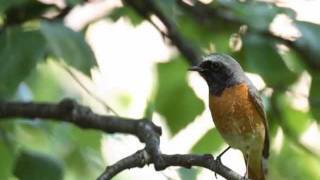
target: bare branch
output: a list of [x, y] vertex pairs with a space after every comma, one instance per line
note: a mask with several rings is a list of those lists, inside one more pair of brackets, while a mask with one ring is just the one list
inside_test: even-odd
[[115, 164], [106, 168], [105, 172], [99, 177], [99, 180], [109, 179], [126, 169], [137, 167], [142, 167], [148, 164], [153, 164], [156, 170], [159, 171], [171, 166], [180, 166], [188, 168], [195, 166], [203, 167], [213, 171], [228, 179], [240, 180], [241, 176], [219, 163], [215, 161], [212, 155], [170, 155], [162, 154], [159, 146], [160, 142], [161, 128], [157, 126], [150, 121], [143, 119], [139, 120], [113, 116], [99, 115], [93, 112], [87, 107], [78, 104], [74, 101], [70, 99], [65, 99], [56, 104], [52, 103], [17, 102], [0, 102], [0, 119], [4, 120], [4, 119], [17, 117], [28, 118], [25, 120], [32, 120], [36, 118], [43, 121], [50, 119], [57, 121], [71, 123], [85, 129], [91, 129], [100, 130], [109, 133], [121, 133], [130, 134], [138, 137], [140, 141], [145, 143], [145, 149], [138, 152], [119, 161]]
[[119, 161], [113, 165], [112, 166], [108, 166], [102, 174], [96, 179], [99, 180], [108, 180], [110, 179], [119, 173], [127, 169], [138, 167], [142, 167], [145, 165], [150, 163], [150, 158], [148, 154], [145, 150], [140, 150], [135, 153]]
[[[239, 175], [227, 167], [222, 165], [218, 161], [214, 160], [213, 156], [209, 154], [201, 155], [179, 155], [181, 154], [170, 155], [162, 154], [161, 156], [163, 160], [164, 164], [163, 169], [172, 166], [179, 166], [187, 168], [191, 168], [192, 166], [196, 166], [206, 168], [215, 172], [230, 180], [239, 180], [244, 178]], [[153, 162], [148, 154], [145, 150], [140, 150], [135, 153], [119, 161], [113, 165], [107, 167], [103, 173], [97, 180], [109, 180], [117, 174], [127, 169], [138, 167], [142, 167]]]
[[109, 116], [99, 115], [94, 113], [88, 108], [84, 106], [79, 105], [74, 101], [70, 99], [63, 99], [59, 104], [45, 103], [19, 102], [0, 102], [0, 118], [24, 117], [25, 118], [42, 118], [38, 120], [53, 119], [57, 121], [63, 121], [67, 122], [72, 123], [82, 128], [87, 129], [94, 129], [103, 131], [109, 133], [115, 133], [113, 132], [121, 133], [130, 134], [134, 135], [138, 137], [140, 141], [146, 143], [148, 153], [152, 156], [156, 165], [161, 162], [161, 158], [158, 158], [160, 153], [159, 146], [159, 137], [161, 134], [161, 128], [157, 126], [150, 121], [144, 119], [140, 120], [131, 119], [113, 116]]

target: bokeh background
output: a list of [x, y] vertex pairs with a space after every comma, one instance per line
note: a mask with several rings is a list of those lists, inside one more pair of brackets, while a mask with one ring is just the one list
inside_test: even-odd
[[[271, 135], [271, 155], [269, 161], [269, 179], [278, 180], [312, 180], [320, 179], [320, 44], [320, 0], [270, 0], [262, 1], [240, 0], [164, 0], [160, 1], [100, 0], [0, 0], [0, 100], [48, 102], [57, 102], [66, 97], [70, 97], [87, 106], [97, 113], [118, 115], [135, 119], [146, 117], [162, 127], [164, 132], [161, 138], [161, 148], [164, 153], [209, 153], [216, 155], [227, 147], [214, 127], [207, 106], [208, 87], [197, 73], [186, 72], [192, 61], [187, 51], [182, 51], [174, 38], [178, 34], [183, 41], [183, 45], [199, 56], [215, 52], [227, 53], [238, 60], [263, 97], [268, 117]], [[108, 166], [140, 149], [144, 146], [135, 137], [121, 134], [107, 134], [90, 130], [83, 130], [66, 123], [36, 121], [26, 121], [22, 119], [0, 121], [0, 179], [45, 180], [83, 180], [94, 179]], [[176, 180], [215, 179], [213, 172], [200, 168], [185, 169], [172, 167], [157, 173], [152, 166], [126, 170], [113, 179], [151, 179], [159, 180], [172, 179]], [[241, 153], [236, 150], [230, 150], [222, 158], [223, 164], [244, 175], [245, 167]], [[173, 38], [170, 33], [173, 28], [177, 34]]]

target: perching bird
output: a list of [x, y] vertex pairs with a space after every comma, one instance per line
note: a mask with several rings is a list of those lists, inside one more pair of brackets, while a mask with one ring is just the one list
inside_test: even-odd
[[206, 81], [209, 88], [209, 106], [214, 123], [219, 132], [225, 141], [233, 148], [239, 149], [243, 154], [245, 159], [247, 170], [246, 175], [252, 180], [265, 180], [266, 166], [266, 161], [269, 155], [269, 141], [267, 121], [261, 98], [259, 95], [257, 90], [248, 78], [244, 73], [239, 63], [230, 56], [222, 54], [215, 53], [205, 57], [203, 62], [198, 65], [191, 68], [188, 70], [197, 71]]

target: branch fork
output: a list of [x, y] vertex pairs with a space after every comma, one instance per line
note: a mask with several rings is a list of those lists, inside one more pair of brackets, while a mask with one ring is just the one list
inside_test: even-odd
[[145, 148], [138, 151], [131, 155], [120, 160], [114, 164], [107, 167], [103, 173], [98, 178], [98, 180], [108, 180], [124, 170], [139, 167], [143, 167], [149, 164], [154, 164], [155, 170], [160, 171], [172, 166], [178, 166], [188, 168], [195, 166], [206, 168], [217, 173], [226, 178], [232, 180], [243, 180], [241, 176], [227, 167], [216, 161], [212, 155], [208, 154], [203, 155], [185, 154], [176, 154], [172, 155], [162, 154], [160, 150], [160, 137], [162, 132], [160, 127], [154, 124], [153, 122], [146, 119], [132, 119], [115, 116], [101, 115], [94, 113], [90, 108], [81, 105], [71, 99], [64, 99], [58, 103], [15, 102], [6, 102], [0, 101], [0, 124], [3, 119], [10, 120], [15, 120], [10, 118], [19, 117], [28, 120], [32, 120], [36, 119], [41, 121], [52, 120], [60, 122], [67, 122], [84, 129], [90, 129], [99, 130], [108, 133], [121, 133], [135, 135], [141, 142], [145, 143]]

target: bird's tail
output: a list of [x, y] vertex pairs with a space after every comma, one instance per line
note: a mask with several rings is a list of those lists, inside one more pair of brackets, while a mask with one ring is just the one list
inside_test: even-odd
[[247, 164], [248, 170], [248, 175], [249, 179], [254, 180], [265, 180], [266, 178], [267, 169], [266, 164], [267, 159], [266, 159], [260, 155], [261, 156], [257, 156], [257, 154], [250, 154], [249, 157], [248, 162], [245, 162], [250, 164]]
[[249, 165], [251, 164], [249, 164], [248, 169], [248, 176], [250, 180], [265, 180], [265, 176], [262, 166], [258, 167], [257, 166], [253, 167]]

